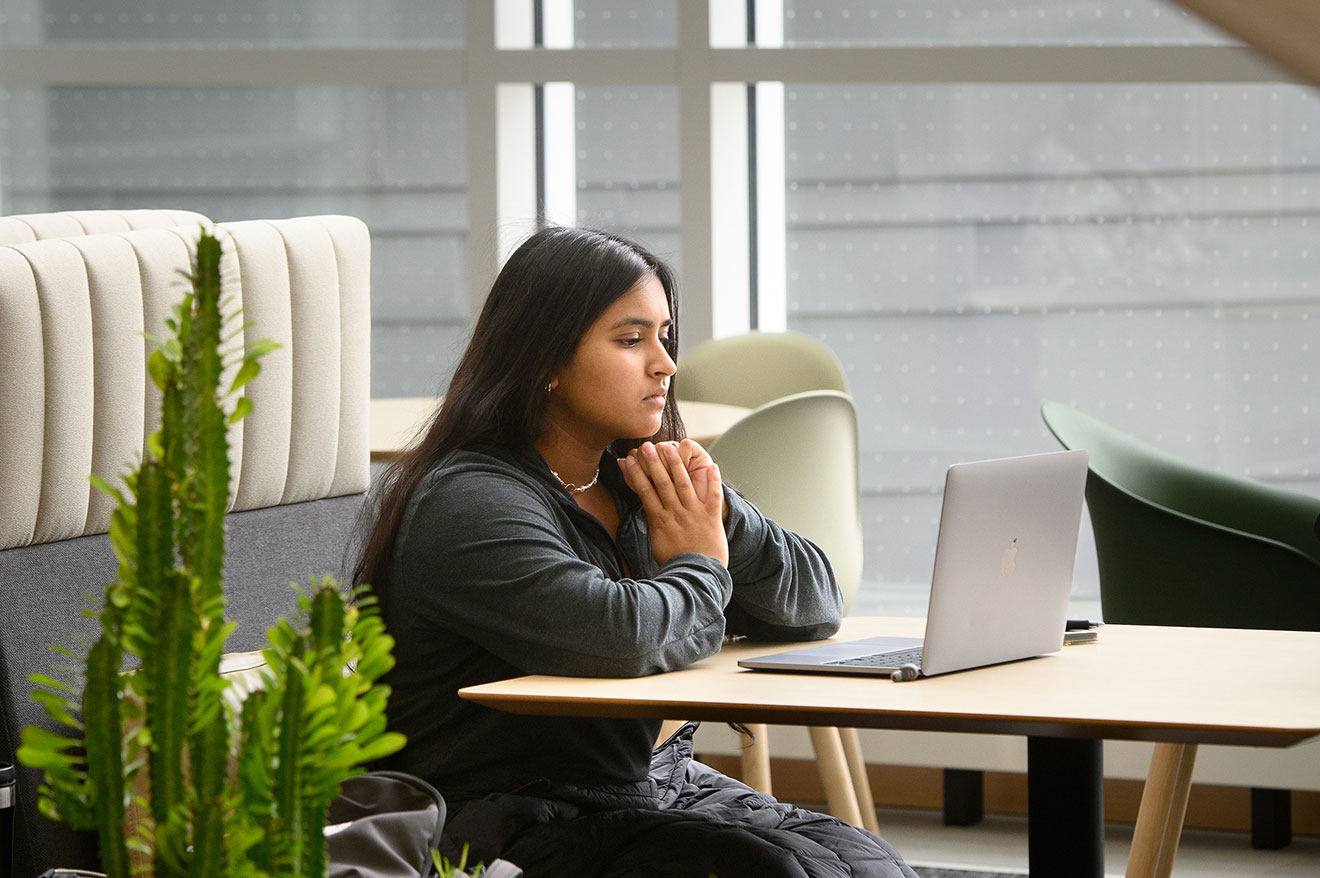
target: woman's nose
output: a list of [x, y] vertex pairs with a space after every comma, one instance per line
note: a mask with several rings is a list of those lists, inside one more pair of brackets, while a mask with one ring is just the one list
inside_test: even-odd
[[656, 374], [671, 376], [676, 373], [676, 364], [663, 345], [659, 345], [659, 355], [654, 370]]

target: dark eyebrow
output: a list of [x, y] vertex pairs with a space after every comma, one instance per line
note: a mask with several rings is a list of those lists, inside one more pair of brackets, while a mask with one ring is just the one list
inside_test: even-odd
[[[636, 317], [628, 317], [620, 321], [611, 327], [610, 332], [628, 326], [638, 326], [649, 329], [657, 327], [655, 321], [646, 318]], [[671, 327], [673, 323], [672, 319], [667, 319], [659, 325], [663, 328]]]

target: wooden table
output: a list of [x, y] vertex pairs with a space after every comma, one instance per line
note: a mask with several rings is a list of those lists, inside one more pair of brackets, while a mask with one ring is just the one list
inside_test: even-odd
[[[1032, 875], [1103, 875], [1102, 815], [1078, 837], [1036, 838], [1079, 830], [1056, 819], [1089, 795], [1097, 799], [1099, 745], [1102, 738], [1157, 741], [1139, 815], [1127, 875], [1169, 875], [1180, 832], [1198, 743], [1286, 747], [1320, 735], [1320, 633], [1106, 625], [1097, 644], [1070, 646], [1055, 655], [896, 685], [882, 679], [745, 671], [736, 667], [736, 659], [789, 647], [743, 642], [680, 671], [638, 679], [607, 679], [531, 676], [462, 689], [461, 696], [498, 709], [531, 714], [690, 719], [1024, 735], [1029, 738]], [[847, 619], [836, 640], [888, 634], [921, 636], [924, 619], [856, 617]]]
[[[389, 461], [407, 446], [434, 412], [439, 400], [433, 397], [373, 398], [370, 405], [370, 455], [372, 461]], [[709, 444], [734, 423], [746, 416], [752, 410], [743, 407], [712, 403], [679, 401], [679, 409], [690, 437], [703, 444]]]

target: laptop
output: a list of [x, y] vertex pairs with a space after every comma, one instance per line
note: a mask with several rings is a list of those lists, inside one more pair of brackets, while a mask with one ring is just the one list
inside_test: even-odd
[[1089, 454], [1081, 449], [953, 465], [947, 471], [924, 638], [882, 636], [739, 660], [739, 666], [756, 670], [895, 676], [902, 679], [946, 673], [1038, 656], [1060, 650], [1063, 644]]

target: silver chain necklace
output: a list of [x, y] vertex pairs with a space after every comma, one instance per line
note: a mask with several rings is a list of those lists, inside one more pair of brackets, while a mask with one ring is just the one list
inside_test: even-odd
[[578, 495], [583, 493], [593, 487], [599, 479], [600, 471], [599, 466], [592, 479], [588, 483], [578, 486], [569, 483], [562, 479], [557, 472], [551, 470], [552, 474], [569, 493], [573, 495]]

